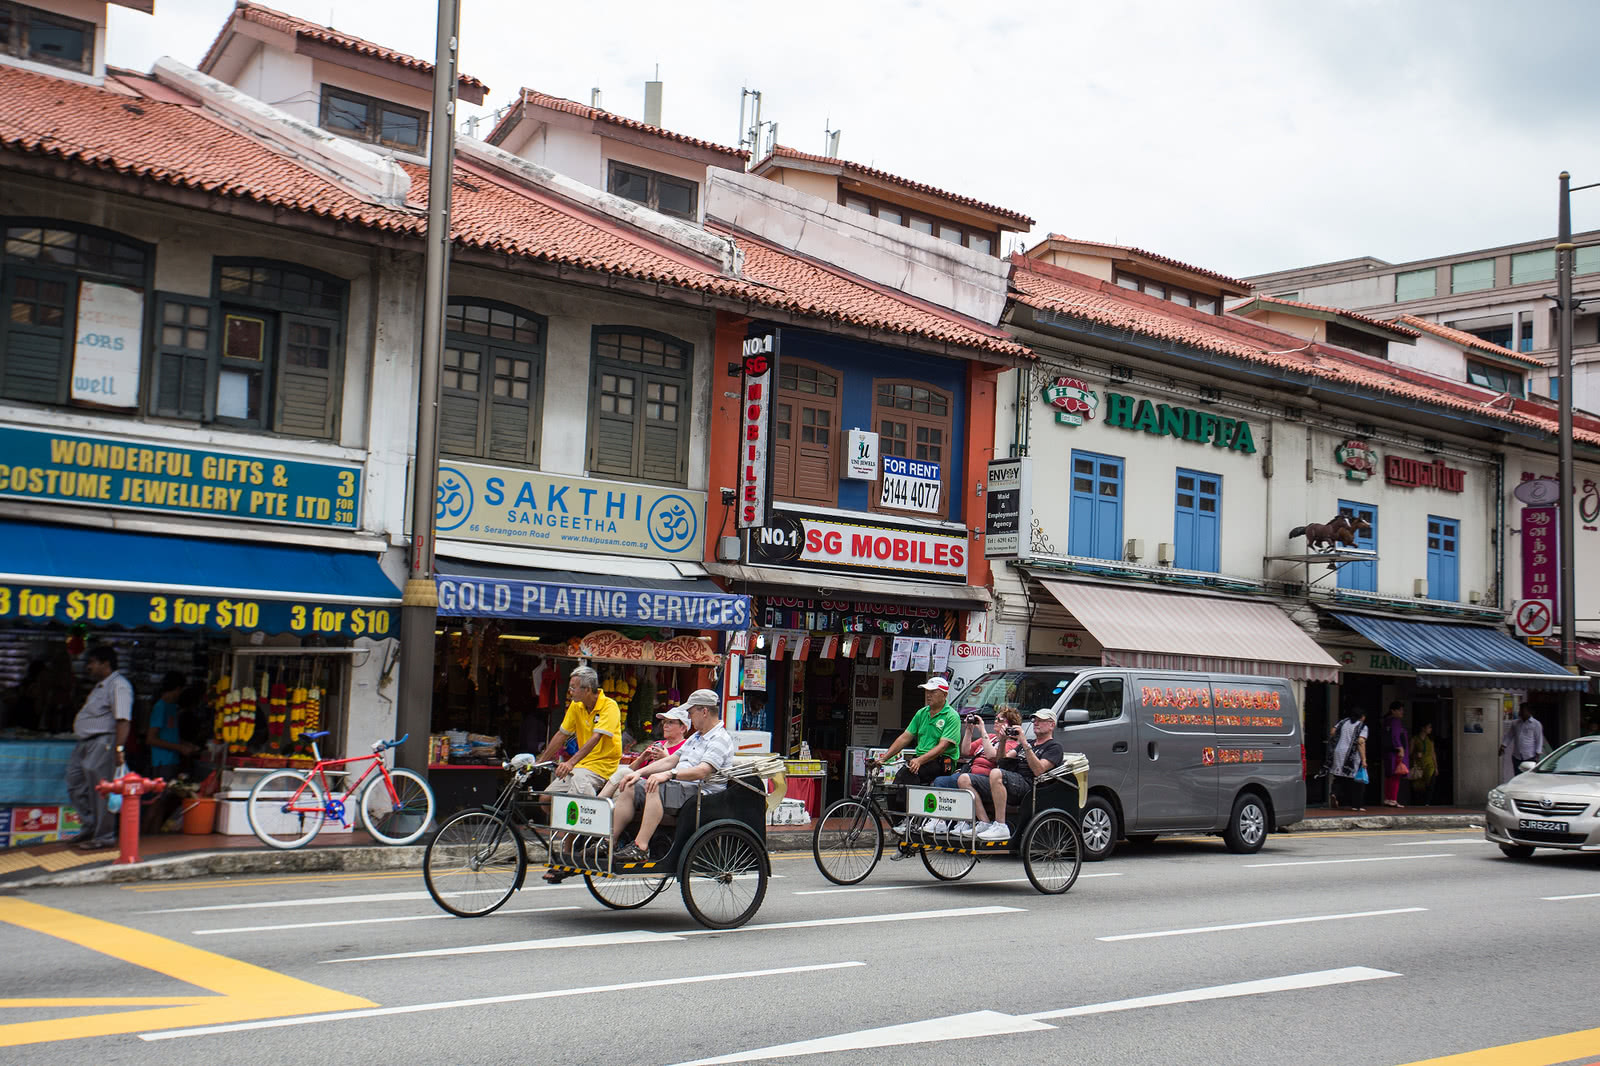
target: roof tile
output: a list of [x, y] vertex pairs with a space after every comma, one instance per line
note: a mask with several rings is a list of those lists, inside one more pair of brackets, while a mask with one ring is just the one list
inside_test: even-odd
[[1098, 248], [1114, 252], [1121, 252], [1139, 256], [1181, 271], [1209, 278], [1237, 288], [1242, 292], [1249, 292], [1250, 286], [1235, 278], [1209, 269], [1195, 266], [1166, 256], [1133, 246], [1127, 246], [1077, 238], [1051, 232], [1041, 241], [1022, 254], [1031, 258], [1034, 252], [1051, 242], [1061, 242]]
[[[724, 154], [734, 159], [749, 160], [749, 151], [677, 133], [586, 104], [524, 88], [520, 90], [522, 103], [553, 109], [597, 121], [606, 122], [624, 128]], [[501, 118], [487, 138], [489, 144], [497, 144], [501, 130], [517, 117], [517, 108], [510, 108]]]
[[1303, 309], [1346, 318], [1374, 328], [1412, 338], [1420, 336], [1418, 331], [1396, 320], [1390, 321], [1379, 320], [1347, 309], [1288, 300], [1278, 297], [1254, 296], [1229, 309], [1230, 314], [1239, 314], [1257, 304], [1278, 306], [1294, 309]]
[[999, 215], [1031, 227], [1036, 221], [1025, 214], [957, 194], [843, 159], [811, 154], [778, 145], [751, 169], [758, 170], [775, 159], [794, 159], [833, 165], [845, 170], [960, 205]]
[[1538, 358], [1498, 345], [1469, 333], [1429, 320], [1408, 314], [1399, 316], [1396, 321], [1463, 347], [1485, 352], [1499, 358], [1511, 360], [1536, 368], [1542, 368], [1547, 365]]

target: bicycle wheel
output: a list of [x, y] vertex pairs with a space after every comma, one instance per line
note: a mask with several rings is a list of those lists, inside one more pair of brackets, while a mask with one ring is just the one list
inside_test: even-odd
[[521, 835], [500, 815], [492, 811], [466, 811], [448, 820], [427, 844], [423, 859], [424, 881], [431, 896], [442, 909], [461, 917], [484, 917], [503, 905], [522, 883], [528, 863]]
[[884, 840], [882, 825], [871, 808], [855, 799], [843, 799], [830, 806], [817, 821], [813, 836], [813, 856], [819, 871], [831, 882], [841, 885], [856, 885], [868, 876], [881, 858]]
[[433, 794], [425, 780], [410, 770], [394, 769], [388, 772], [395, 793], [392, 797], [382, 777], [375, 777], [362, 792], [359, 804], [361, 819], [367, 830], [377, 841], [388, 845], [403, 845], [413, 843], [425, 833], [433, 817], [435, 806]]
[[635, 876], [611, 877], [598, 877], [585, 874], [584, 879], [590, 892], [600, 903], [609, 908], [619, 910], [637, 909], [648, 903], [663, 891], [669, 879], [668, 874], [657, 877]]
[[1030, 882], [1041, 893], [1060, 894], [1070, 889], [1078, 877], [1082, 865], [1084, 848], [1082, 834], [1070, 816], [1056, 810], [1035, 817], [1022, 836], [1021, 849], [1025, 871]]
[[253, 788], [247, 801], [247, 821], [255, 835], [269, 847], [286, 850], [302, 847], [312, 839], [322, 827], [326, 819], [325, 795], [315, 780], [299, 772], [285, 769], [272, 772], [262, 777]]
[[721, 929], [735, 928], [746, 923], [758, 911], [765, 894], [769, 872], [768, 858], [765, 848], [747, 828], [724, 823], [702, 831], [689, 845], [679, 873], [682, 898], [689, 913], [698, 923], [708, 928]]
[[976, 854], [966, 854], [929, 848], [921, 848], [921, 857], [925, 866], [932, 875], [941, 880], [952, 881], [961, 879], [971, 871], [978, 861]]

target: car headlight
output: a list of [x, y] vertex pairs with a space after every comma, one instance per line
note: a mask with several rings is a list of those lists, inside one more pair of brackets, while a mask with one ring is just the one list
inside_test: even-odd
[[1495, 788], [1490, 790], [1488, 794], [1488, 806], [1504, 810], [1509, 809], [1509, 798], [1507, 794], [1499, 788]]

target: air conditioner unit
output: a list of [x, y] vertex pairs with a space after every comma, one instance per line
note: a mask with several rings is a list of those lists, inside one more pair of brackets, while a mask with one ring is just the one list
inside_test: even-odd
[[1144, 543], [1142, 539], [1138, 538], [1131, 538], [1126, 541], [1126, 546], [1125, 557], [1126, 561], [1135, 562], [1139, 561], [1144, 555]]
[[1428, 594], [1428, 583], [1426, 578], [1414, 578], [1413, 583], [1413, 596], [1416, 598], [1426, 598]]
[[1174, 544], [1167, 542], [1160, 542], [1158, 545], [1158, 553], [1157, 560], [1160, 565], [1167, 566], [1173, 565], [1175, 554]]

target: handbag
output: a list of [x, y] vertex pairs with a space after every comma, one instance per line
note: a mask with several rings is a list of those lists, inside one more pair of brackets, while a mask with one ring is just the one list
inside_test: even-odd
[[1353, 779], [1358, 782], [1364, 784], [1369, 783], [1369, 775], [1366, 767], [1362, 766], [1357, 771]]
[[[119, 813], [123, 804], [123, 795], [114, 792], [107, 795], [107, 808], [110, 813]], [[111, 779], [115, 780], [127, 775], [129, 771], [125, 758], [119, 749], [118, 762]]]
[[1408, 777], [1411, 771], [1409, 766], [1403, 757], [1398, 762], [1394, 775], [1401, 777]]

